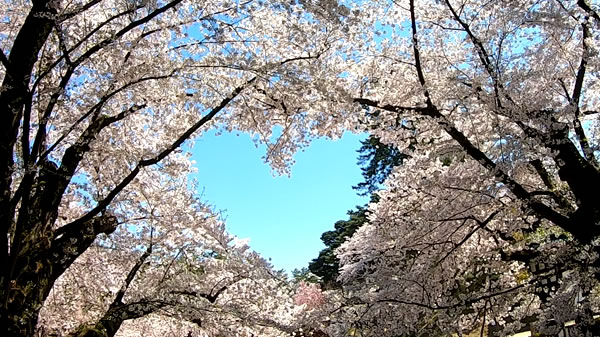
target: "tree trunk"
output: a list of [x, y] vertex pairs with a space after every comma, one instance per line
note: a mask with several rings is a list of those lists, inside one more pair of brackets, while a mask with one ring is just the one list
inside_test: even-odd
[[100, 233], [111, 233], [117, 226], [117, 221], [113, 216], [105, 215], [89, 221], [78, 230], [62, 233], [62, 235], [52, 241], [50, 247], [46, 248], [38, 245], [30, 245], [26, 244], [22, 253], [17, 259], [15, 266], [15, 270], [10, 289], [3, 296], [7, 296], [6, 308], [3, 314], [4, 324], [7, 328], [5, 337], [30, 337], [34, 334], [39, 312], [55, 282], [64, 272], [93, 242]]
[[[46, 41], [52, 29], [57, 11], [49, 0], [33, 0], [33, 5], [14, 42], [8, 58], [4, 63], [6, 72], [0, 93], [0, 251], [3, 270], [0, 276], [0, 325], [7, 327], [4, 336], [11, 337], [31, 336], [35, 328], [39, 310], [49, 290], [49, 280], [53, 265], [46, 263], [45, 251], [30, 251], [30, 258], [17, 264], [21, 241], [13, 241], [9, 246], [8, 237], [14, 238], [14, 208], [11, 202], [12, 194], [12, 179], [14, 160], [14, 148], [24, 107], [30, 97], [28, 88], [33, 67], [37, 61], [39, 52]], [[15, 272], [19, 273], [20, 277], [13, 277]]]
[[140, 302], [124, 304], [120, 303], [119, 304], [113, 303], [101, 319], [93, 326], [85, 325], [70, 333], [67, 337], [114, 337], [123, 323], [127, 320], [143, 317], [156, 311], [166, 304], [162, 302], [148, 301], [142, 301]]

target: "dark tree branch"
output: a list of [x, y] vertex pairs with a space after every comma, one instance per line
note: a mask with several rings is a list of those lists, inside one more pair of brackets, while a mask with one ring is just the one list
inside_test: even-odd
[[[568, 183], [578, 200], [578, 210], [569, 217], [559, 213], [535, 198], [521, 185], [501, 169], [488, 157], [480, 150], [441, 113], [433, 103], [426, 88], [418, 44], [418, 36], [415, 13], [414, 0], [409, 0], [413, 43], [413, 49], [418, 79], [424, 90], [427, 107], [421, 114], [435, 118], [440, 126], [456, 141], [460, 144], [467, 154], [482, 165], [500, 181], [518, 198], [523, 202], [537, 215], [552, 222], [572, 234], [582, 243], [588, 242], [600, 233], [600, 226], [595, 225], [600, 222], [600, 212], [597, 208], [595, 195], [592, 191], [600, 190], [600, 172], [581, 157], [573, 143], [568, 139], [568, 128], [564, 127], [557, 121], [553, 121], [552, 133], [543, 137], [544, 145], [556, 151], [555, 159], [559, 165], [559, 177]], [[525, 128], [525, 132], [529, 131], [538, 136], [540, 132], [530, 128]], [[591, 223], [591, 226], [582, 225]], [[524, 123], [518, 124], [525, 127]]]
[[[564, 194], [560, 193], [559, 189], [554, 180], [550, 174], [546, 169], [540, 159], [535, 159], [530, 162], [542, 180], [544, 184], [549, 190], [545, 192], [552, 197], [555, 202], [561, 207], [569, 212], [575, 211], [572, 206]], [[530, 194], [534, 195], [534, 191]]]
[[473, 230], [472, 230], [459, 242], [453, 245], [455, 246], [433, 265], [435, 266], [439, 265], [442, 262], [449, 256], [457, 249], [461, 246], [470, 238], [480, 229], [484, 228], [488, 223], [492, 221], [495, 216], [501, 211], [497, 210], [490, 214], [487, 218], [481, 221], [474, 217], [469, 217], [478, 224]]
[[33, 144], [31, 151], [32, 158], [37, 158], [38, 154], [40, 153], [47, 136], [47, 124], [52, 113], [58, 101], [58, 100], [65, 90], [75, 69], [76, 64], [71, 63], [67, 68], [59, 83], [58, 87], [54, 91], [50, 96], [48, 103], [41, 116], [36, 135]]
[[[10, 296], [10, 300], [6, 305], [7, 310], [1, 314], [5, 315], [9, 314], [16, 315], [23, 310], [28, 310], [34, 315], [47, 297], [55, 281], [72, 263], [78, 257], [92, 244], [100, 232], [109, 233], [116, 228], [116, 218], [109, 215], [94, 218], [83, 225], [79, 231], [69, 233], [52, 242], [50, 248], [46, 248], [45, 240], [40, 240], [34, 236], [28, 237], [22, 243], [21, 254], [16, 256], [14, 265], [9, 267], [11, 271], [18, 271], [17, 282], [13, 282], [7, 296]], [[32, 335], [37, 321], [37, 316], [27, 320], [22, 318], [20, 322], [15, 322], [13, 326], [8, 326], [8, 336], [27, 336]], [[12, 316], [5, 316], [3, 323], [7, 322]]]
[[158, 311], [167, 306], [169, 304], [161, 301], [142, 300], [134, 302], [110, 307], [99, 321], [91, 327], [84, 326], [68, 334], [67, 337], [96, 337], [100, 336], [98, 331], [101, 331], [103, 337], [114, 337], [123, 323], [128, 320], [140, 318]]
[[418, 36], [414, 0], [409, 0], [410, 10], [412, 35], [413, 55], [415, 59], [415, 63], [418, 79], [421, 85], [425, 90], [424, 96], [425, 96], [427, 100], [428, 106], [432, 104], [429, 96], [429, 92], [425, 88], [425, 78], [423, 72], [418, 44]]
[[[113, 21], [119, 18], [132, 13], [132, 10], [127, 10], [127, 11], [119, 13], [103, 22], [97, 27], [92, 30], [78, 42], [73, 45], [68, 51], [70, 53], [75, 50], [81, 45], [88, 40], [97, 32], [103, 27], [109, 24]], [[45, 77], [52, 72], [53, 69], [63, 61], [64, 55], [61, 55], [43, 71], [40, 72], [32, 86], [33, 91]], [[80, 57], [78, 60], [82, 58]]]
[[62, 22], [71, 18], [86, 11], [102, 1], [103, 0], [93, 0], [72, 10], [66, 13], [60, 14], [57, 19], [57, 22]]
[[437, 310], [445, 310], [458, 308], [468, 306], [475, 303], [513, 292], [528, 286], [528, 284], [523, 284], [510, 288], [501, 290], [494, 292], [489, 293], [457, 303], [453, 304], [439, 305], [434, 305], [420, 302], [403, 300], [399, 299], [384, 299], [378, 300], [374, 303], [391, 303], [421, 307], [427, 309], [436, 311]]
[[150, 256], [152, 252], [152, 247], [153, 245], [151, 241], [145, 252], [141, 255], [132, 268], [129, 272], [125, 280], [125, 282], [121, 289], [117, 293], [113, 302], [112, 306], [122, 305], [123, 303], [122, 301], [128, 288], [139, 270], [144, 264], [146, 259]]
[[171, 294], [182, 295], [187, 296], [204, 298], [212, 304], [216, 303], [217, 300], [221, 294], [227, 290], [230, 286], [243, 279], [244, 278], [239, 276], [239, 275], [234, 278], [234, 280], [227, 284], [218, 288], [216, 292], [213, 291], [217, 286], [219, 282], [213, 286], [209, 293], [203, 293], [194, 291], [182, 290], [177, 290], [171, 291]]
[[72, 62], [72, 61], [69, 55], [70, 54], [66, 44], [63, 31], [59, 24], [56, 24], [55, 30], [58, 38], [59, 43], [59, 47], [62, 53], [62, 57], [63, 57], [67, 66], [71, 66]]
[[95, 240], [99, 234], [103, 233], [109, 235], [117, 228], [118, 224], [117, 218], [109, 214], [105, 214], [100, 216], [95, 217], [84, 223], [76, 230], [65, 231], [58, 237], [54, 239], [50, 250], [43, 253], [46, 259], [50, 259], [52, 266], [52, 271], [51, 284], [74, 262], [76, 258], [80, 256]]
[[[574, 124], [574, 129], [585, 157], [587, 161], [597, 169], [599, 168], [593, 149], [592, 150], [589, 143], [580, 120], [581, 114], [579, 106], [581, 96], [583, 88], [583, 84], [586, 72], [587, 60], [590, 54], [589, 47], [586, 41], [591, 35], [588, 22], [584, 22], [582, 25], [582, 49], [583, 49], [579, 68], [577, 73], [572, 95], [570, 101], [570, 106], [575, 115]], [[583, 0], [579, 1], [585, 4]]]
[[[121, 120], [132, 113], [145, 107], [145, 105], [134, 105], [128, 109], [120, 112], [119, 114], [112, 116], [101, 116], [89, 125], [78, 140], [70, 147], [66, 150], [56, 174], [52, 177], [54, 189], [47, 189], [40, 199], [44, 201], [45, 207], [42, 209], [46, 210], [40, 216], [44, 221], [47, 226], [52, 225], [56, 216], [58, 211], [58, 207], [65, 191], [83, 156], [89, 149], [91, 142], [94, 141], [101, 130], [115, 122]], [[94, 217], [89, 217], [86, 221], [90, 220]], [[19, 217], [23, 216], [20, 211]]]
[[154, 18], [172, 8], [173, 8], [184, 0], [174, 0], [153, 11], [146, 16], [132, 22], [117, 32], [109, 38], [107, 38], [93, 46], [84, 53], [74, 62], [79, 64], [100, 50], [109, 45], [120, 38], [127, 33], [135, 28], [144, 24], [150, 21]]
[[[66, 132], [59, 137], [51, 146], [40, 155], [38, 160], [44, 160], [72, 131], [76, 129], [77, 126], [91, 116], [95, 116], [94, 120], [99, 116], [104, 105], [114, 96], [130, 87], [143, 82], [151, 80], [157, 80], [169, 78], [175, 74], [178, 70], [174, 70], [170, 73], [165, 75], [160, 75], [144, 77], [130, 82], [106, 94], [93, 106], [74, 123], [68, 128]], [[145, 107], [145, 105], [138, 105], [137, 111]]]
[[[497, 68], [495, 69], [489, 54], [480, 39], [477, 38], [470, 28], [470, 27], [465, 21], [460, 18], [460, 14], [456, 12], [448, 0], [445, 0], [446, 5], [451, 12], [455, 20], [461, 25], [476, 49], [479, 57], [486, 71], [492, 80], [497, 107], [502, 110], [503, 106], [500, 98], [502, 87]], [[513, 102], [510, 97], [506, 96], [509, 101]], [[499, 54], [501, 51], [501, 43], [498, 52]]]
[[120, 192], [135, 178], [142, 168], [153, 165], [159, 162], [171, 153], [176, 149], [195, 132], [201, 127], [208, 122], [219, 112], [223, 109], [236, 97], [240, 94], [242, 90], [255, 81], [256, 77], [254, 77], [241, 86], [236, 88], [229, 96], [225, 98], [206, 115], [193, 125], [181, 135], [168, 147], [152, 158], [141, 160], [131, 172], [118, 184], [114, 188], [104, 199], [100, 200], [94, 208], [80, 218], [60, 228], [56, 232], [57, 235], [64, 231], [75, 229], [105, 209]]
[[210, 293], [201, 293], [194, 291], [181, 290], [177, 290], [171, 291], [171, 294], [177, 295], [181, 295], [193, 297], [198, 297], [203, 298], [210, 302], [212, 304], [214, 304], [222, 293], [228, 289], [229, 285], [225, 285], [218, 289], [216, 293], [212, 294], [212, 292]]
[[426, 108], [413, 107], [399, 106], [389, 104], [381, 105], [378, 101], [365, 98], [354, 98], [352, 102], [358, 103], [365, 106], [374, 107], [384, 110], [397, 113], [408, 112], [417, 112], [422, 113]]
[[455, 10], [448, 0], [444, 0], [448, 8], [452, 14], [454, 18], [460, 25], [467, 34], [469, 38], [476, 48], [479, 57], [483, 65], [488, 73], [492, 78], [492, 79], [497, 84], [497, 75], [495, 71], [487, 51], [480, 40], [477, 38], [470, 28], [470, 27], [465, 21], [461, 19], [459, 14]]
[[578, 0], [577, 3], [578, 6], [585, 11], [590, 15], [596, 20], [599, 25], [600, 23], [600, 18], [599, 14], [595, 11], [587, 4], [586, 0]]
[[[554, 151], [553, 158], [556, 163], [560, 179], [568, 184], [576, 199], [577, 205], [581, 207], [575, 212], [582, 215], [576, 216], [581, 220], [586, 219], [595, 223], [600, 221], [600, 214], [595, 210], [595, 195], [592, 191], [600, 189], [600, 172], [597, 166], [583, 158], [579, 150], [571, 140], [569, 136], [569, 126], [550, 117], [548, 121], [550, 124], [549, 131], [545, 133], [529, 126], [522, 122], [517, 120], [514, 121], [524, 132], [526, 136], [540, 142], [544, 146]], [[552, 111], [538, 111], [537, 114], [552, 114]]]
[[[471, 158], [477, 161], [500, 181], [518, 198], [525, 203], [537, 214], [542, 217], [551, 221], [566, 230], [573, 233], [577, 232], [574, 225], [570, 222], [568, 218], [542, 203], [531, 196], [529, 192], [509, 175], [499, 168], [495, 163], [473, 144], [470, 141], [464, 134], [454, 127], [448, 119], [443, 114], [442, 115], [428, 98], [430, 107], [426, 108], [419, 108], [419, 112], [423, 115], [433, 117], [437, 119], [438, 123], [465, 151]], [[403, 107], [395, 108], [387, 105], [386, 110], [395, 112], [402, 111]], [[384, 108], [376, 105], [370, 105], [370, 103], [378, 103], [375, 101], [364, 103], [375, 108]]]
[[30, 164], [30, 128], [30, 122], [32, 107], [32, 99], [29, 94], [25, 101], [23, 115], [22, 127], [21, 136], [21, 141], [22, 165], [26, 172], [31, 169]]
[[[42, 116], [41, 120], [31, 154], [37, 155], [41, 150], [42, 143], [45, 139], [47, 122], [60, 96], [64, 93], [65, 89], [77, 67], [96, 53], [112, 43], [133, 29], [149, 21], [160, 14], [175, 6], [183, 0], [174, 0], [166, 5], [157, 9], [145, 17], [135, 21], [118, 31], [115, 35], [100, 42], [93, 46], [75, 60], [74, 61], [66, 60], [68, 66], [63, 76], [59, 85], [51, 96], [48, 104]], [[77, 44], [68, 51], [64, 46], [63, 56], [52, 65], [47, 71], [48, 72], [64, 58], [68, 58], [68, 53], [78, 47]], [[88, 34], [85, 38], [80, 41], [81, 44], [94, 34], [95, 30]], [[36, 81], [36, 85], [47, 74], [43, 73]], [[104, 23], [97, 28], [98, 30]], [[105, 23], [109, 22], [110, 20], [105, 21]], [[118, 17], [118, 15], [110, 19]]]
[[[117, 32], [109, 38], [103, 40], [93, 46], [75, 60], [73, 61], [74, 67], [84, 62], [96, 53], [120, 38], [127, 33], [135, 28], [140, 26], [150, 21], [154, 18], [179, 4], [182, 0], [174, 0], [157, 9], [142, 18], [132, 22]], [[132, 13], [140, 7], [136, 7], [120, 13], [119, 13], [105, 21], [91, 31], [78, 42], [69, 49], [68, 52], [72, 52], [84, 43], [103, 27], [107, 25], [111, 22], [119, 18]], [[48, 69], [40, 74], [33, 86], [35, 88], [43, 78], [49, 74], [55, 66], [56, 66], [63, 60], [63, 56], [60, 56], [55, 62], [50, 65]]]
[[[17, 140], [18, 129], [26, 100], [30, 97], [28, 88], [33, 67], [37, 61], [39, 52], [46, 41], [53, 27], [53, 17], [56, 13], [56, 9], [51, 6], [51, 1], [34, 1], [32, 7], [14, 40], [8, 60], [2, 52], [3, 65], [8, 67], [0, 91], [0, 213], [0, 263], [7, 266], [9, 255], [8, 233], [14, 222], [14, 208], [10, 207], [13, 166], [14, 146]], [[0, 277], [0, 286], [2, 290], [2, 307], [6, 308], [9, 285], [11, 278], [9, 269], [4, 269]]]
[[5, 74], [8, 74], [5, 76], [10, 76], [11, 72], [12, 72], [10, 63], [3, 50], [0, 49], [0, 64], [1, 62], [5, 69]]
[[[46, 129], [48, 120], [58, 100], [63, 93], [77, 67], [96, 53], [117, 40], [131, 30], [148, 22], [157, 16], [174, 7], [183, 0], [175, 0], [162, 7], [155, 10], [143, 18], [132, 22], [120, 30], [113, 36], [102, 41], [93, 46], [75, 60], [71, 61], [68, 57], [70, 51], [74, 50], [78, 46], [76, 45], [69, 50], [64, 45], [63, 54], [46, 72], [41, 74], [36, 81], [34, 88], [38, 83], [48, 73], [64, 58], [67, 64], [67, 68], [58, 86], [53, 93], [45, 110], [40, 119], [40, 123], [32, 149], [32, 154], [35, 158], [41, 152], [41, 148], [46, 136]], [[82, 43], [94, 34], [96, 30], [94, 30], [78, 43]], [[106, 23], [119, 16], [117, 15], [97, 27], [97, 30]]]
[[564, 94], [568, 101], [572, 101], [572, 99], [568, 89], [566, 85], [566, 84], [563, 79], [559, 79], [558, 81], [562, 90], [563, 90]]

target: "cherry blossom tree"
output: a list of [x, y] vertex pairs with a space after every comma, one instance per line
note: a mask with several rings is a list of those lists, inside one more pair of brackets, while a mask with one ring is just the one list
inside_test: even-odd
[[319, 307], [324, 304], [325, 300], [320, 288], [320, 284], [314, 283], [300, 282], [298, 287], [298, 291], [294, 297], [294, 301], [299, 305], [305, 305], [309, 308]]
[[[337, 77], [339, 68], [325, 66], [325, 60], [337, 59], [345, 43], [338, 27], [349, 23], [341, 19], [326, 20], [321, 7], [311, 1], [283, 4], [270, 1], [201, 2], [184, 0], [154, 1], [107, 0], [65, 1], [3, 1], [0, 40], [1, 52], [0, 129], [0, 244], [2, 271], [0, 278], [0, 325], [7, 327], [6, 336], [31, 336], [37, 325], [38, 315], [57, 280], [72, 266], [80, 269], [84, 262], [73, 264], [90, 246], [99, 247], [117, 242], [121, 253], [98, 253], [96, 258], [115, 262], [115, 273], [138, 275], [137, 267], [120, 263], [153, 247], [145, 259], [160, 264], [174, 258], [173, 254], [195, 236], [193, 223], [205, 226], [203, 220], [159, 222], [160, 217], [189, 206], [190, 199], [176, 197], [173, 190], [163, 188], [188, 173], [191, 164], [184, 151], [194, 138], [210, 127], [250, 132], [256, 141], [268, 144], [265, 159], [278, 172], [285, 172], [297, 147], [306, 145], [313, 135], [335, 136], [354, 121], [343, 114], [323, 115], [342, 88]], [[188, 234], [168, 226], [190, 224]], [[332, 3], [329, 7], [340, 16], [345, 8]], [[118, 306], [123, 299], [114, 297], [108, 301]], [[170, 239], [165, 238], [171, 233], [184, 233]], [[153, 243], [151, 232], [162, 242]], [[330, 88], [326, 93], [316, 88]]]
[[[151, 187], [143, 190], [148, 195], [157, 192], [174, 199], [189, 206], [174, 209], [160, 200], [151, 199], [142, 214], [150, 214], [142, 219], [137, 218], [136, 231], [119, 228], [110, 236], [98, 241], [79, 257], [56, 282], [41, 311], [38, 331], [39, 335], [79, 336], [122, 336], [142, 334], [148, 336], [171, 335], [175, 336], [224, 335], [281, 335], [294, 329], [295, 319], [302, 310], [293, 303], [292, 288], [287, 285], [285, 276], [275, 273], [262, 258], [225, 232], [224, 223], [211, 211], [190, 196], [187, 187], [178, 188], [170, 184], [153, 192]], [[136, 248], [142, 241], [147, 244]]]
[[[598, 160], [598, 55], [600, 19], [597, 4], [586, 1], [426, 1], [371, 1], [357, 12], [365, 22], [362, 31], [376, 38], [359, 47], [348, 63], [353, 70], [346, 79], [350, 97], [366, 111], [369, 128], [382, 141], [411, 156], [391, 174], [377, 204], [372, 204], [370, 221], [337, 251], [342, 265], [341, 277], [351, 295], [344, 323], [366, 335], [375, 335], [429, 332], [462, 333], [492, 323], [509, 331], [517, 329], [527, 321], [538, 320], [539, 328], [549, 328], [548, 319], [558, 324], [575, 318], [582, 323], [595, 310], [599, 240], [600, 207], [596, 200], [600, 179]], [[539, 262], [546, 272], [540, 273]]]
[[[425, 141], [431, 141], [430, 153], [443, 146], [455, 148], [479, 163], [535, 216], [553, 223], [571, 234], [581, 243], [589, 243], [597, 236], [598, 206], [594, 199], [598, 175], [596, 130], [597, 126], [597, 57], [598, 13], [584, 2], [553, 1], [541, 4], [536, 2], [507, 5], [503, 3], [483, 4], [475, 1], [461, 3], [408, 1], [379, 10], [390, 10], [380, 34], [392, 34], [372, 48], [372, 53], [360, 61], [369, 69], [368, 85], [354, 101], [378, 110], [379, 133], [386, 142], [396, 143], [402, 150], [413, 138], [419, 146]], [[514, 173], [523, 166], [533, 170], [533, 174], [520, 177]], [[410, 34], [399, 36], [394, 35], [402, 26], [393, 22], [401, 22], [406, 25]], [[430, 132], [420, 132], [424, 127], [431, 127]]]
[[[597, 5], [586, 1], [481, 1], [418, 0], [353, 2], [319, 1], [278, 2], [249, 0], [225, 2], [100, 0], [80, 1], [4, 1], [0, 29], [2, 85], [0, 92], [0, 209], [2, 266], [0, 324], [7, 327], [7, 336], [32, 336], [37, 325], [39, 312], [49, 295], [81, 297], [67, 288], [69, 275], [106, 270], [120, 286], [103, 291], [107, 294], [81, 322], [107, 330], [137, 321], [120, 322], [109, 314], [139, 300], [160, 303], [141, 311], [149, 323], [169, 309], [172, 319], [197, 317], [178, 311], [183, 300], [195, 301], [189, 308], [207, 308], [207, 303], [218, 306], [248, 281], [237, 280], [235, 268], [263, 270], [259, 262], [233, 263], [217, 272], [168, 273], [220, 263], [219, 257], [242, 261], [243, 251], [231, 248], [226, 240], [215, 244], [204, 231], [217, 223], [206, 209], [182, 191], [190, 186], [183, 177], [191, 168], [184, 148], [209, 127], [250, 132], [256, 141], [268, 144], [265, 159], [277, 172], [285, 172], [295, 151], [316, 136], [336, 137], [345, 129], [371, 131], [374, 136], [411, 157], [391, 174], [369, 221], [338, 252], [342, 265], [342, 279], [350, 283], [350, 293], [335, 294], [319, 312], [338, 313], [342, 323], [330, 322], [331, 331], [387, 334], [419, 331], [419, 324], [435, 332], [443, 329], [461, 332], [495, 319], [498, 325], [519, 325], [524, 317], [549, 317], [552, 308], [563, 308], [552, 318], [560, 322], [575, 315], [587, 316], [594, 307], [600, 212], [595, 196], [600, 183], [598, 157], [598, 48], [600, 20]], [[539, 289], [545, 276], [535, 274], [529, 263], [544, 260], [553, 266], [568, 265], [568, 273], [550, 296]], [[195, 296], [180, 293], [165, 297], [165, 292], [177, 292], [186, 276], [194, 280]], [[232, 267], [231, 275], [222, 281], [212, 276]], [[115, 269], [102, 269], [98, 261], [108, 260]], [[216, 256], [202, 256], [214, 248]], [[349, 301], [343, 309], [334, 304]], [[241, 316], [227, 313], [224, 319]]]

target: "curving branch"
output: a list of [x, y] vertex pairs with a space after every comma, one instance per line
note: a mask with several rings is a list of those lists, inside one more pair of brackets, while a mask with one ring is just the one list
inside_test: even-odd
[[[582, 24], [582, 54], [573, 89], [569, 103], [571, 109], [574, 113], [575, 117], [573, 122], [576, 135], [586, 160], [598, 170], [600, 167], [593, 150], [590, 145], [584, 130], [580, 119], [582, 114], [579, 105], [583, 89], [583, 84], [586, 72], [587, 60], [590, 54], [590, 47], [587, 40], [591, 35], [589, 24], [587, 21]], [[578, 1], [586, 4], [583, 0]]]
[[104, 199], [100, 200], [94, 208], [80, 218], [56, 230], [55, 235], [58, 235], [63, 232], [75, 229], [98, 214], [106, 208], [114, 199], [139, 173], [142, 168], [153, 165], [159, 162], [178, 148], [195, 132], [212, 119], [218, 113], [223, 109], [248, 86], [256, 80], [255, 76], [244, 84], [234, 89], [230, 95], [224, 99], [206, 115], [180, 135], [171, 145], [152, 158], [140, 160], [134, 169], [113, 188]]
[[487, 218], [482, 221], [472, 216], [467, 217], [477, 223], [477, 226], [472, 230], [459, 242], [454, 244], [454, 247], [435, 263], [434, 266], [436, 266], [443, 262], [446, 258], [450, 256], [453, 252], [461, 246], [475, 234], [478, 230], [486, 227], [494, 218], [501, 210], [496, 210], [490, 214]]
[[[427, 98], [430, 106], [426, 108], [414, 108], [411, 110], [420, 112], [422, 115], [436, 118], [439, 124], [465, 151], [471, 158], [477, 161], [491, 173], [500, 181], [518, 198], [525, 203], [539, 216], [549, 220], [568, 231], [575, 234], [579, 232], [580, 228], [576, 228], [569, 218], [554, 210], [550, 207], [537, 200], [520, 184], [516, 181], [508, 174], [501, 169], [497, 167], [496, 163], [487, 156], [480, 150], [439, 111], [433, 104], [429, 98]], [[369, 106], [394, 112], [403, 111], [404, 107], [395, 107], [391, 105], [382, 106], [376, 105], [376, 100], [365, 104]], [[591, 239], [585, 233], [581, 233], [580, 238], [587, 240]]]
[[[130, 31], [150, 21], [154, 18], [179, 4], [182, 0], [174, 0], [155, 10], [144, 17], [134, 21], [121, 29], [112, 36], [101, 41], [90, 48], [76, 59], [67, 63], [67, 68], [58, 86], [52, 94], [48, 103], [40, 119], [40, 123], [33, 146], [32, 153], [39, 153], [42, 142], [45, 140], [47, 123], [50, 116], [59, 98], [64, 94], [66, 86], [70, 81], [73, 74], [76, 68], [95, 54], [123, 36]], [[40, 75], [34, 84], [34, 88], [45, 75], [73, 50], [77, 48], [77, 44], [68, 50], [65, 46], [63, 55], [44, 73]], [[94, 34], [97, 30], [94, 30], [80, 41], [81, 44]], [[101, 26], [111, 20], [116, 18], [123, 13], [120, 14], [106, 21]]]
[[107, 337], [114, 337], [123, 323], [128, 320], [140, 318], [156, 312], [169, 305], [167, 303], [162, 301], [146, 300], [140, 300], [135, 302], [113, 306], [112, 305], [98, 321], [93, 326], [82, 326], [67, 335], [69, 337], [96, 337], [100, 336]]
[[139, 258], [126, 277], [124, 285], [119, 290], [116, 295], [112, 305], [116, 306], [117, 305], [123, 305], [122, 299], [123, 300], [125, 294], [140, 268], [142, 267], [146, 260], [151, 254], [153, 245], [151, 241], [146, 250]]

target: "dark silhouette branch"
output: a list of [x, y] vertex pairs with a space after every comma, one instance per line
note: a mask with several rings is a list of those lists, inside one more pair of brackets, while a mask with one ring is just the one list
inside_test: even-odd
[[113, 305], [118, 305], [123, 304], [122, 301], [126, 292], [134, 278], [139, 270], [143, 265], [148, 257], [152, 254], [152, 241], [148, 246], [145, 252], [141, 255], [132, 268], [129, 272], [125, 280], [125, 282], [121, 289], [117, 293], [113, 301]]
[[500, 211], [501, 210], [496, 210], [490, 214], [487, 218], [481, 221], [474, 217], [468, 217], [477, 223], [477, 226], [472, 230], [459, 242], [454, 244], [454, 247], [435, 263], [434, 266], [438, 265], [442, 262], [456, 250], [460, 247], [478, 231], [478, 230], [483, 228], [489, 224]]

